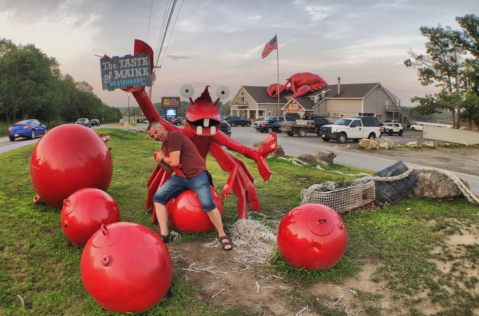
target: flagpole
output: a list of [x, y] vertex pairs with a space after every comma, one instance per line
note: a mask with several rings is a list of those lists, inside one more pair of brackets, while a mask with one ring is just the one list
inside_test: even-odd
[[277, 112], [277, 116], [280, 116], [280, 89], [279, 84], [280, 86], [279, 79], [279, 44], [278, 39], [276, 34], [277, 50], [276, 48], [277, 52], [277, 85], [278, 101]]

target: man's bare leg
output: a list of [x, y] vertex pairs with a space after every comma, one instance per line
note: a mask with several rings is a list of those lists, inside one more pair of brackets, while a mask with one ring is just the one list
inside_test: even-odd
[[[218, 232], [219, 237], [227, 236], [226, 235], [223, 228], [223, 227], [221, 215], [218, 209], [216, 207], [214, 210], [207, 212], [208, 215], [211, 221]], [[228, 250], [232, 248], [232, 245], [228, 245], [224, 246], [226, 250]]]
[[164, 236], [168, 236], [169, 232], [168, 231], [168, 216], [166, 208], [166, 206], [157, 202], [154, 203], [155, 207], [156, 215], [159, 225], [160, 230], [160, 234]]

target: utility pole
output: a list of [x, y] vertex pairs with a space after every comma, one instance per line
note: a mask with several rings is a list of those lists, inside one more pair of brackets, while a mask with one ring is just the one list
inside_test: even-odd
[[126, 94], [128, 95], [128, 127], [131, 123], [130, 114], [130, 94]]

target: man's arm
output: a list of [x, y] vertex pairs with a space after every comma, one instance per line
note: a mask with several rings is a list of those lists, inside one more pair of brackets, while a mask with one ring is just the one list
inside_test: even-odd
[[173, 151], [175, 152], [170, 152], [168, 157], [164, 156], [162, 162], [167, 164], [167, 165], [172, 167], [176, 167], [179, 165], [180, 159], [180, 151]]
[[154, 154], [155, 159], [160, 167], [164, 170], [169, 173], [173, 173], [173, 171], [168, 164], [164, 161], [166, 157], [163, 151], [160, 150], [160, 151], [155, 152], [155, 156]]

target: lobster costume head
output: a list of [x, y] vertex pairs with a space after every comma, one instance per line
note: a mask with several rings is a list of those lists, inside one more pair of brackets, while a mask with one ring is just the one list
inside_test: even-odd
[[190, 128], [197, 136], [208, 136], [215, 135], [219, 130], [222, 119], [217, 105], [219, 98], [213, 103], [208, 91], [208, 87], [207, 85], [202, 94], [194, 101], [190, 98], [191, 105], [188, 107], [185, 118], [185, 128]]

